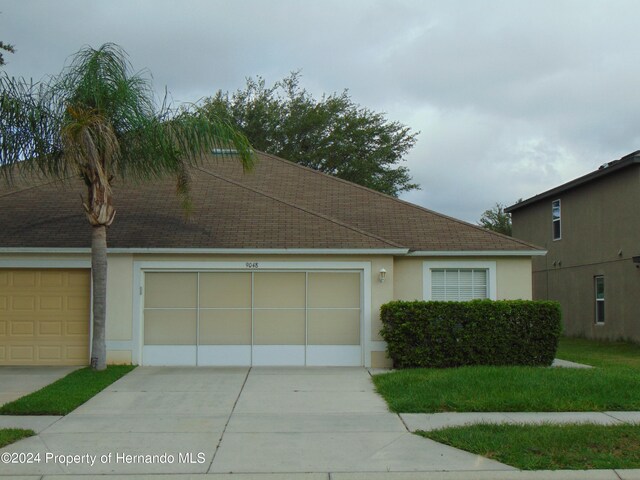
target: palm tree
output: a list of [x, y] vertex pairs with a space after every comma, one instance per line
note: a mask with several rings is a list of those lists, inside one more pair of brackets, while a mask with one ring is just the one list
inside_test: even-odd
[[233, 146], [245, 170], [251, 169], [254, 157], [248, 141], [229, 124], [200, 114], [198, 109], [191, 107], [172, 108], [164, 102], [158, 108], [149, 79], [140, 73], [134, 73], [125, 52], [118, 45], [106, 44], [97, 49], [86, 47], [79, 51], [59, 75], [37, 83], [1, 75], [0, 80], [0, 171], [10, 183], [16, 172], [63, 180], [80, 176], [87, 186], [87, 198], [83, 200], [83, 207], [92, 229], [91, 258], [93, 289], [93, 332], [91, 364], [97, 370], [106, 369], [106, 344], [105, 340], [107, 253], [106, 233], [116, 214], [112, 197], [112, 182], [116, 179], [137, 181], [173, 175], [177, 178], [177, 193], [181, 196], [184, 206], [188, 205], [189, 176], [187, 166], [197, 162], [214, 147], [226, 152]]

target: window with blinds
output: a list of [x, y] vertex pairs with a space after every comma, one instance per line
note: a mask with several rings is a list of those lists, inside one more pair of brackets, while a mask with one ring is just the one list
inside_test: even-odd
[[484, 299], [489, 297], [488, 286], [488, 269], [482, 269], [460, 268], [446, 269], [431, 269], [431, 300], [438, 301], [466, 301], [476, 299]]

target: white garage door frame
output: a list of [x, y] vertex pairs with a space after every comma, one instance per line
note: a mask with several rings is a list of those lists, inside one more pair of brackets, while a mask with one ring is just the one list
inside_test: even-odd
[[[150, 355], [155, 355], [154, 350], [144, 346], [144, 273], [149, 272], [277, 272], [360, 271], [361, 275], [361, 327], [360, 332], [361, 344], [360, 348], [361, 354], [360, 366], [371, 367], [370, 362], [372, 346], [371, 335], [371, 262], [309, 262], [291, 261], [293, 262], [258, 261], [201, 262], [196, 261], [133, 261], [133, 268], [133, 346], [132, 359], [142, 366]], [[179, 348], [175, 352], [175, 364], [185, 364], [186, 356], [192, 355], [194, 360], [188, 360], [192, 365], [197, 363], [197, 348], [192, 347], [193, 353], [189, 353], [188, 347], [177, 347], [161, 346], [163, 356], [170, 355], [172, 349]], [[163, 363], [167, 364], [171, 362], [171, 358], [165, 358]], [[314, 363], [312, 357], [306, 361], [309, 365]], [[309, 354], [313, 355], [313, 349], [307, 352], [306, 359]], [[246, 355], [237, 361], [246, 361]], [[261, 363], [254, 359], [254, 365]], [[229, 362], [233, 363], [234, 359], [229, 358]]]

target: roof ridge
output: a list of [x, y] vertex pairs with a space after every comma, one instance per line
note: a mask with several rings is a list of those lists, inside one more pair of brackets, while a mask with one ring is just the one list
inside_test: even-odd
[[492, 231], [484, 228], [432, 210], [372, 189], [356, 183], [345, 180], [297, 163], [266, 152], [259, 152], [271, 158], [305, 170], [328, 178], [332, 180], [347, 184], [347, 185], [361, 189], [385, 198], [428, 213], [450, 220], [459, 224], [474, 228], [488, 234], [507, 239], [528, 247], [532, 247], [538, 250], [542, 250], [539, 246], [529, 243], [511, 236]]
[[398, 244], [390, 240], [350, 225], [328, 216], [294, 204], [256, 188], [228, 178], [222, 175], [204, 169], [204, 167], [198, 166], [194, 166], [194, 168], [215, 177], [232, 184], [269, 198], [276, 201], [309, 214], [316, 216], [325, 220], [363, 235], [376, 239], [396, 248], [408, 248], [408, 247]]

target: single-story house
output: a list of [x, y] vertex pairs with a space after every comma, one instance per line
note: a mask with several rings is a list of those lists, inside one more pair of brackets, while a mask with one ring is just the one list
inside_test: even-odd
[[[108, 231], [107, 361], [150, 365], [320, 365], [381, 367], [389, 365], [380, 331], [379, 307], [393, 299], [531, 299], [531, 259], [546, 252], [530, 243], [504, 236], [267, 154], [259, 154], [256, 169], [245, 175], [238, 161], [213, 154], [191, 171], [194, 211], [187, 217], [175, 193], [175, 180], [169, 179], [139, 184], [115, 183], [116, 220]], [[78, 179], [62, 183], [51, 181], [26, 182], [0, 187], [0, 365], [52, 365], [89, 363], [90, 333], [90, 228], [80, 203], [85, 187]]]

